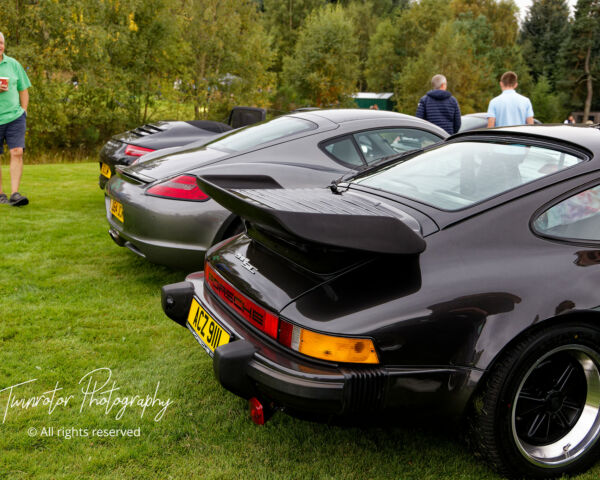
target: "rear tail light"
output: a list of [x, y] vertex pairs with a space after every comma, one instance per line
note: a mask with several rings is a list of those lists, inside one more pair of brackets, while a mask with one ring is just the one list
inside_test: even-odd
[[379, 362], [378, 357], [372, 340], [367, 338], [341, 337], [322, 334], [293, 325], [283, 320], [280, 320], [279, 336], [278, 341], [283, 345], [295, 351], [312, 357], [336, 362], [378, 364]]
[[380, 363], [372, 340], [367, 338], [342, 337], [323, 334], [305, 329], [281, 319], [275, 314], [267, 310], [240, 293], [217, 273], [209, 263], [205, 263], [205, 278], [211, 290], [231, 308], [252, 325], [272, 338], [276, 339], [280, 344], [295, 351], [311, 357], [334, 362], [376, 364]]
[[148, 153], [155, 151], [154, 149], [151, 149], [128, 144], [125, 150], [125, 154], [131, 156], [139, 157]]
[[149, 188], [146, 192], [149, 195], [158, 197], [192, 201], [205, 201], [211, 198], [199, 188], [197, 184], [196, 177], [189, 175], [183, 175], [165, 181]]

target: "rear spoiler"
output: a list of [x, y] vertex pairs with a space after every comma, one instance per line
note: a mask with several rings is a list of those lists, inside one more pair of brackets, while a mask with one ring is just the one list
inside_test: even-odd
[[198, 178], [198, 184], [202, 190], [227, 209], [251, 223], [276, 233], [296, 237], [304, 241], [345, 248], [390, 254], [418, 254], [425, 250], [426, 244], [421, 234], [418, 221], [406, 213], [387, 206], [380, 202], [355, 193], [333, 194], [330, 189], [320, 188], [292, 189], [272, 188], [278, 183], [274, 180], [265, 183], [267, 188], [253, 189], [244, 188], [250, 183], [242, 176], [216, 176], [206, 175]]

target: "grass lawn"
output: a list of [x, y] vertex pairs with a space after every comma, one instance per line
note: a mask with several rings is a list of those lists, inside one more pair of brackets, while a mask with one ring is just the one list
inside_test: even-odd
[[[255, 426], [249, 419], [246, 402], [225, 391], [214, 379], [210, 359], [186, 330], [175, 325], [160, 309], [160, 286], [183, 279], [184, 273], [150, 264], [112, 243], [107, 233], [103, 194], [97, 186], [98, 163], [46, 165], [26, 165], [21, 191], [30, 198], [30, 205], [20, 209], [0, 204], [0, 391], [0, 445], [0, 479], [232, 479], [441, 479], [492, 479], [499, 478], [469, 452], [449, 427], [390, 426], [356, 427], [339, 426], [303, 421], [278, 412], [264, 427]], [[579, 479], [597, 479], [600, 475], [599, 465]], [[8, 166], [2, 166], [3, 184], [8, 186]], [[124, 402], [135, 399], [133, 406]]]

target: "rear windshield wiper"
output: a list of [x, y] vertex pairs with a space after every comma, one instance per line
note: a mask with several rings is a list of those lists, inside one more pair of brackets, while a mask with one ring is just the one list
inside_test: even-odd
[[357, 172], [348, 173], [333, 181], [330, 186], [333, 193], [341, 193], [347, 190], [348, 185], [341, 185], [351, 181], [355, 177], [383, 167], [391, 163], [393, 163], [403, 158], [418, 154], [425, 150], [421, 148], [397, 154], [386, 156], [379, 159], [373, 163], [364, 167]]

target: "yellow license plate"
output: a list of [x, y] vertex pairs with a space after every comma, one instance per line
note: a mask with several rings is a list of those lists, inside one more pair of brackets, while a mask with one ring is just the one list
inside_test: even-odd
[[111, 198], [110, 203], [110, 211], [113, 216], [114, 216], [124, 224], [123, 206], [122, 204], [118, 202]]
[[187, 321], [199, 338], [201, 342], [210, 355], [219, 346], [229, 343], [230, 336], [203, 308], [196, 299], [192, 299], [192, 303], [189, 312]]
[[107, 178], [108, 179], [112, 178], [111, 177], [111, 171], [109, 165], [104, 163], [101, 163], [101, 174]]

